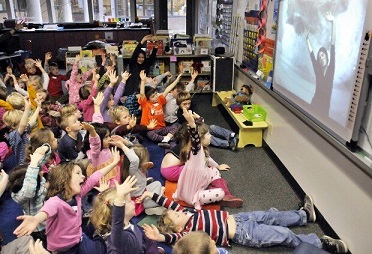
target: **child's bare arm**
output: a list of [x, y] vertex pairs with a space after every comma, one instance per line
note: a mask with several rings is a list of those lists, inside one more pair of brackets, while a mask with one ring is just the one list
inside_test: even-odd
[[25, 235], [29, 235], [35, 230], [38, 225], [47, 219], [47, 213], [45, 212], [39, 212], [34, 216], [27, 215], [19, 216], [18, 215], [17, 220], [23, 220], [23, 221], [20, 226], [19, 226], [15, 229], [13, 233], [18, 237], [24, 236]]
[[175, 80], [176, 81], [174, 81], [167, 87], [163, 93], [164, 97], [166, 97], [166, 96], [176, 85], [180, 80], [182, 75], [182, 73], [180, 73]]
[[36, 123], [37, 119], [39, 115], [39, 113], [41, 109], [41, 102], [37, 99], [35, 99], [35, 101], [37, 104], [37, 106], [32, 115], [32, 116], [29, 118], [28, 123], [32, 128]]
[[20, 121], [17, 131], [21, 136], [24, 132], [28, 124], [28, 117], [30, 112], [31, 106], [28, 95], [25, 98], [24, 96], [25, 105], [21, 120]]
[[143, 69], [140, 73], [141, 84], [140, 85], [140, 93], [141, 95], [145, 95], [145, 86], [146, 74], [144, 70]]

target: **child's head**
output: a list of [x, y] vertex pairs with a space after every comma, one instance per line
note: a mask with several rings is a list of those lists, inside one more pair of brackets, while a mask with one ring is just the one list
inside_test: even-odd
[[30, 58], [26, 58], [25, 61], [25, 67], [26, 71], [30, 74], [34, 74], [36, 73], [36, 69], [35, 62], [34, 60]]
[[68, 133], [72, 132], [76, 132], [80, 131], [82, 127], [81, 124], [81, 123], [75, 115], [76, 114], [71, 114], [67, 115], [63, 115], [65, 116], [61, 117], [60, 128]]
[[13, 110], [9, 110], [4, 113], [3, 117], [3, 121], [6, 126], [12, 129], [16, 129], [18, 127], [22, 117], [23, 113], [23, 111], [22, 110], [14, 109]]
[[84, 183], [85, 177], [82, 172], [85, 171], [85, 165], [77, 161], [72, 161], [57, 165], [57, 166], [52, 169], [49, 174], [49, 181], [50, 185], [49, 186], [47, 195], [47, 199], [54, 196], [59, 195], [63, 199], [69, 201], [75, 195], [80, 194], [81, 188], [81, 184]]
[[49, 72], [53, 75], [58, 75], [59, 71], [58, 64], [54, 62], [50, 62], [49, 65]]
[[[93, 122], [91, 124], [94, 128], [97, 134], [100, 138], [101, 144], [101, 150], [109, 147], [109, 143], [111, 140], [110, 131], [107, 125], [100, 123]], [[87, 152], [90, 148], [90, 144], [89, 139], [90, 135], [88, 132], [86, 136], [85, 134], [84, 142], [84, 146], [83, 151]]]
[[143, 63], [145, 60], [146, 56], [145, 51], [141, 50], [138, 54], [137, 59], [137, 63], [139, 64], [143, 64]]
[[[190, 154], [191, 146], [191, 138], [187, 130], [187, 126], [188, 125], [184, 124], [179, 129], [175, 135], [178, 141], [179, 139], [181, 143], [180, 159], [184, 164], [189, 158]], [[211, 135], [209, 131], [209, 127], [208, 125], [204, 123], [200, 123], [199, 125], [198, 123], [198, 132], [201, 140], [201, 144], [203, 147], [204, 152], [206, 157], [209, 157], [209, 152], [208, 147], [210, 144], [211, 139]]]
[[218, 252], [215, 241], [213, 241], [209, 235], [205, 232], [201, 231], [196, 231], [188, 233], [179, 240], [176, 243], [173, 247], [172, 252], [174, 254], [217, 254]]
[[125, 125], [129, 123], [130, 117], [130, 113], [128, 108], [124, 106], [113, 106], [109, 111], [109, 115], [112, 121], [116, 124], [121, 125]]
[[62, 118], [63, 116], [73, 114], [79, 119], [82, 117], [82, 113], [81, 112], [77, 107], [76, 105], [72, 104], [67, 104], [63, 106], [60, 113]]
[[25, 105], [24, 98], [20, 93], [16, 92], [13, 92], [7, 96], [6, 101], [10, 104], [12, 105], [13, 109], [16, 109], [23, 110]]
[[163, 212], [159, 219], [158, 224], [158, 228], [160, 232], [164, 234], [169, 233], [178, 233], [182, 231], [190, 218], [187, 214], [182, 211], [177, 211], [168, 209]]
[[91, 92], [91, 86], [89, 85], [84, 85], [80, 87], [79, 92], [79, 96], [81, 100], [84, 100], [88, 99], [89, 96]]
[[48, 91], [42, 88], [41, 88], [37, 90], [36, 93], [36, 97], [39, 101], [43, 102], [51, 100], [50, 99], [50, 97]]
[[[49, 144], [54, 153], [57, 149], [58, 145], [57, 139], [55, 137], [53, 132], [48, 128], [41, 128], [31, 133], [29, 140], [30, 140], [29, 145], [26, 151], [28, 155], [33, 154], [37, 148], [41, 147], [44, 144]], [[53, 153], [52, 152], [52, 157], [53, 155]]]
[[36, 89], [37, 90], [41, 88], [42, 88], [42, 81], [41, 76], [35, 75], [30, 75], [28, 79], [28, 83], [29, 85], [33, 85]]
[[[23, 164], [15, 167], [10, 171], [9, 175], [9, 179], [8, 188], [10, 192], [14, 193], [18, 193], [22, 188], [24, 183], [23, 184], [24, 181], [28, 166], [27, 164]], [[36, 193], [40, 188], [41, 176], [40, 173], [37, 177]]]
[[183, 110], [183, 108], [190, 109], [191, 105], [191, 101], [192, 97], [190, 93], [187, 91], [180, 91], [177, 97], [176, 98], [176, 102], [179, 107]]
[[150, 101], [152, 103], [157, 103], [158, 101], [158, 95], [156, 89], [152, 87], [148, 86], [146, 86], [145, 89], [145, 95], [148, 101]]
[[[106, 190], [99, 195], [97, 195], [94, 201], [93, 206], [93, 212], [91, 216], [91, 221], [96, 230], [102, 235], [111, 232], [112, 214], [112, 209], [116, 195], [116, 188], [111, 188]], [[125, 217], [129, 219], [135, 215], [134, 202], [130, 199], [130, 195], [126, 195], [125, 200]]]

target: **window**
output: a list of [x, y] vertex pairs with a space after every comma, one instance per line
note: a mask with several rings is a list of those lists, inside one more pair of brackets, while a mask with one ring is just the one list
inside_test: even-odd
[[186, 33], [186, 0], [168, 0], [168, 30], [173, 34], [177, 33], [184, 34]]
[[84, 11], [85, 7], [86, 1], [82, 0], [53, 0], [54, 6], [54, 8], [52, 5], [53, 18], [53, 22], [59, 23], [66, 22], [85, 22]]
[[0, 19], [2, 20], [8, 18], [8, 14], [7, 13], [8, 9], [7, 2], [6, 0], [0, 0]]
[[144, 18], [153, 17], [154, 15], [154, 0], [137, 0], [136, 3], [137, 10], [137, 14], [138, 18]]

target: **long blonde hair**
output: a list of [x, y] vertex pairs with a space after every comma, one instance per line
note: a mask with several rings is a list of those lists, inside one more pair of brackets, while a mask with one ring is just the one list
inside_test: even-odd
[[107, 190], [106, 190], [98, 195], [96, 197], [93, 206], [93, 212], [91, 216], [91, 223], [92, 223], [99, 234], [103, 235], [110, 232], [111, 230], [112, 216], [112, 212], [113, 204], [116, 194], [116, 188], [111, 188]]

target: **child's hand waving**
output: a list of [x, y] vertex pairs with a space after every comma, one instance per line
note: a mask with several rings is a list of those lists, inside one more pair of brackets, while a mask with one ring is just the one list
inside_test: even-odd
[[113, 69], [111, 69], [108, 73], [108, 75], [110, 82], [111, 85], [115, 85], [116, 84], [118, 80], [118, 76], [116, 75], [116, 71]]
[[101, 93], [100, 91], [94, 99], [94, 97], [92, 98], [94, 103], [94, 105], [100, 106], [101, 105], [104, 98], [102, 91]]
[[95, 130], [94, 126], [86, 122], [82, 122], [82, 128], [89, 132], [90, 134], [92, 131], [96, 131]]
[[145, 81], [147, 76], [146, 75], [145, 71], [143, 69], [140, 73], [140, 79], [143, 81]]
[[122, 82], [125, 83], [131, 75], [128, 71], [125, 71], [121, 73]]
[[185, 109], [187, 108], [183, 108], [183, 115], [187, 121], [189, 125], [191, 128], [195, 128], [196, 126], [192, 111], [190, 110]]
[[138, 197], [136, 200], [136, 203], [141, 203], [147, 198], [151, 198], [153, 197], [153, 193], [149, 191], [145, 191], [141, 196], [142, 197]]
[[148, 238], [152, 240], [158, 241], [158, 240], [160, 233], [158, 229], [157, 230], [156, 226], [152, 225], [150, 226], [146, 224], [143, 225], [144, 232], [147, 237]]
[[100, 180], [99, 184], [100, 183], [101, 184], [97, 187], [96, 185], [94, 188], [95, 189], [101, 193], [106, 190], [109, 189], [110, 185], [110, 182], [108, 181], [104, 181], [106, 180], [102, 177]]
[[116, 196], [119, 197], [124, 197], [128, 194], [138, 189], [138, 187], [133, 187], [137, 181], [136, 177], [134, 175], [132, 176], [128, 176], [124, 182], [120, 185], [115, 179], [116, 190], [117, 190]]
[[155, 119], [151, 119], [148, 125], [147, 124], [147, 129], [150, 130], [154, 129], [157, 125], [157, 120]]
[[111, 149], [112, 157], [113, 155], [114, 162], [118, 163], [120, 160], [120, 153], [118, 149], [116, 148], [118, 147], [115, 147]]

